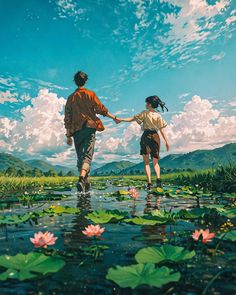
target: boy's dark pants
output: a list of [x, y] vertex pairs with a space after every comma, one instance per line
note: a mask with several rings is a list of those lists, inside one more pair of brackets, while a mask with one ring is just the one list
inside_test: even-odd
[[79, 173], [82, 169], [87, 171], [87, 175], [89, 174], [90, 170], [91, 162], [93, 157], [94, 151], [95, 142], [96, 138], [95, 137], [96, 129], [92, 128], [85, 127], [80, 130], [76, 131], [73, 135], [74, 143], [77, 155], [77, 166], [79, 171]]

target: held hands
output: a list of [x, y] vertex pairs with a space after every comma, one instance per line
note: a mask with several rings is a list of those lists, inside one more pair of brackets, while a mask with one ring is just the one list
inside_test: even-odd
[[116, 124], [118, 124], [122, 122], [122, 120], [116, 117], [113, 119]]

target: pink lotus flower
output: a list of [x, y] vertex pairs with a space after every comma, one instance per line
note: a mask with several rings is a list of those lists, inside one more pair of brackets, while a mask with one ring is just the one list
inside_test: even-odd
[[81, 232], [88, 237], [94, 237], [92, 236], [100, 237], [101, 235], [105, 230], [105, 228], [101, 228], [99, 224], [95, 226], [92, 224], [90, 224], [90, 226], [89, 224], [87, 228], [86, 226], [84, 231]]
[[134, 199], [136, 199], [140, 196], [139, 195], [138, 191], [134, 188], [131, 188], [127, 191], [129, 191], [129, 195]]
[[212, 242], [211, 241], [213, 240], [211, 239], [215, 237], [215, 234], [214, 233], [210, 233], [209, 229], [204, 230], [200, 229], [201, 230], [194, 230], [196, 231], [192, 234], [192, 238], [196, 241], [198, 241], [202, 236], [202, 243]]
[[39, 232], [34, 234], [34, 238], [30, 238], [30, 241], [34, 244], [35, 248], [44, 247], [42, 248], [47, 248], [48, 245], [54, 245], [56, 240], [57, 240], [57, 237], [54, 237], [54, 234], [47, 231], [44, 233], [40, 231]]

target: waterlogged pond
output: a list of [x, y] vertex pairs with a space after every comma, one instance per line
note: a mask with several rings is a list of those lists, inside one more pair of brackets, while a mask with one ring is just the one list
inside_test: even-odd
[[[219, 195], [204, 192], [197, 188], [192, 189], [167, 186], [163, 190], [145, 191], [141, 182], [116, 180], [95, 182], [91, 193], [84, 196], [78, 195], [75, 188], [48, 189], [44, 191], [19, 193], [1, 199], [0, 234], [0, 294], [236, 294], [235, 280], [236, 240], [235, 222], [236, 216], [235, 204], [236, 196], [227, 194]], [[30, 239], [39, 231], [52, 233], [58, 238], [55, 243], [47, 248], [35, 248]], [[82, 231], [90, 224], [99, 225], [105, 229], [100, 238], [88, 237]], [[192, 234], [199, 229], [209, 229], [210, 233], [214, 233], [214, 237], [202, 235], [193, 239]], [[128, 186], [136, 186], [139, 196], [134, 199], [128, 194]], [[28, 263], [28, 259], [45, 259], [49, 260], [32, 265], [36, 262]], [[30, 258], [20, 258], [14, 255], [30, 253]], [[28, 264], [21, 270], [26, 260]]]

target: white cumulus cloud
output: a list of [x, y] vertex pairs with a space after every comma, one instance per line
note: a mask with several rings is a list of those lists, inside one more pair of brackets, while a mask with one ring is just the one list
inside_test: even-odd
[[203, 99], [199, 96], [195, 95], [184, 107], [184, 109], [182, 113], [173, 116], [171, 122], [167, 128], [167, 132], [174, 152], [188, 152], [197, 149], [208, 149], [228, 143], [236, 141], [236, 136], [235, 132], [236, 128], [236, 116], [221, 116], [219, 110], [215, 109], [210, 101], [206, 99]]
[[44, 155], [52, 155], [57, 152], [61, 152], [64, 148], [64, 138], [63, 111], [65, 100], [64, 98], [60, 98], [54, 93], [50, 92], [46, 89], [41, 89], [38, 94], [38, 96], [32, 99], [30, 104], [20, 110], [21, 120], [17, 121], [6, 118], [0, 118], [0, 129], [3, 136], [0, 148], [4, 152], [7, 145], [9, 151], [14, 151], [22, 154], [39, 156]]
[[[197, 95], [194, 95], [191, 100], [184, 105], [183, 111], [175, 115], [173, 115], [167, 128], [165, 129], [171, 145], [171, 153], [178, 153], [189, 152], [198, 149], [211, 149], [232, 142], [236, 141], [236, 136], [235, 132], [236, 128], [236, 116], [222, 116], [220, 110], [216, 109], [212, 102], [208, 99], [204, 99]], [[115, 130], [117, 128], [113, 126], [112, 130], [106, 129], [100, 136], [99, 140], [97, 141], [96, 156], [97, 160], [102, 160], [107, 161], [123, 159], [140, 159], [139, 152], [139, 143], [142, 132], [140, 126], [134, 122], [127, 127], [118, 125], [119, 129]], [[162, 140], [162, 151], [164, 151], [164, 145]], [[166, 152], [162, 152], [164, 156]], [[232, 106], [235, 104], [232, 101]]]
[[[76, 155], [73, 147], [68, 147], [65, 142], [64, 117], [63, 111], [66, 100], [56, 94], [51, 92], [47, 89], [42, 89], [35, 98], [30, 101], [28, 105], [20, 110], [21, 120], [15, 120], [7, 118], [0, 118], [0, 150], [4, 152], [11, 152], [19, 156], [23, 156], [46, 159], [54, 164], [71, 165], [76, 165]], [[224, 116], [209, 99], [205, 99], [195, 94], [191, 100], [184, 105], [183, 111], [172, 116], [166, 131], [171, 145], [171, 153], [188, 152], [198, 149], [209, 149], [236, 141], [236, 116]], [[140, 160], [139, 149], [139, 143], [142, 132], [140, 126], [135, 122], [116, 125], [111, 121], [104, 120], [106, 127], [105, 131], [101, 133], [97, 133], [97, 139], [95, 153], [95, 162], [102, 162], [125, 159], [128, 160]], [[229, 104], [233, 107], [236, 105], [233, 99]], [[164, 150], [164, 146], [162, 142], [162, 151]], [[162, 157], [166, 154], [163, 152]]]

